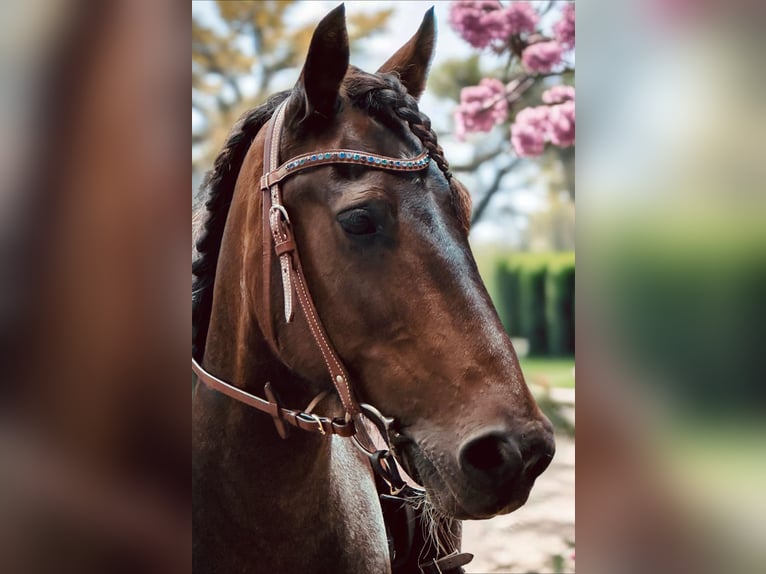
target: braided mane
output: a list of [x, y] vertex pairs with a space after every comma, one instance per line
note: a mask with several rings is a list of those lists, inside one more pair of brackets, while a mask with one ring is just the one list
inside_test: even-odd
[[419, 110], [418, 104], [414, 97], [408, 93], [396, 74], [380, 73], [374, 75], [365, 73], [352, 66], [344, 82], [347, 94], [353, 103], [386, 125], [398, 129], [398, 120], [404, 121], [415, 136], [419, 139], [448, 181], [451, 189], [452, 206], [466, 234], [470, 228], [471, 205], [470, 195], [463, 185], [452, 174], [442, 148], [438, 143], [436, 135], [432, 129], [430, 119]]
[[245, 113], [233, 127], [221, 151], [216, 159], [212, 170], [207, 173], [202, 185], [207, 194], [199, 236], [195, 244], [196, 254], [192, 264], [193, 281], [192, 286], [192, 355], [196, 360], [201, 360], [204, 349], [212, 307], [213, 291], [217, 264], [226, 221], [240, 169], [253, 140], [261, 128], [271, 117], [280, 103], [289, 95], [289, 90], [272, 96], [264, 104]]

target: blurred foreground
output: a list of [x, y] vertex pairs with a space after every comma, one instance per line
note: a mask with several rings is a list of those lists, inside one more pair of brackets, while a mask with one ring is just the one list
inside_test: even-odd
[[0, 9], [0, 92], [0, 167], [0, 250], [3, 266], [0, 318], [3, 373], [0, 438], [0, 571], [7, 574], [45, 572], [188, 572], [190, 568], [189, 402], [187, 365], [189, 328], [188, 265], [188, 114], [178, 103], [188, 100], [188, 10], [170, 2], [143, 1], [5, 2]]
[[621, 572], [764, 572], [766, 564], [762, 533], [766, 530], [766, 401], [762, 327], [766, 285], [765, 168], [762, 141], [766, 119], [766, 78], [760, 55], [764, 53], [763, 3], [633, 2], [581, 4], [578, 14], [578, 95], [580, 128], [578, 143], [578, 276], [577, 280], [578, 470], [578, 567], [589, 574]]

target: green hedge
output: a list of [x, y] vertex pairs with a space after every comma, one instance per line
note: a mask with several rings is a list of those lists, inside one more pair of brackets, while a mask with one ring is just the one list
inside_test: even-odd
[[544, 261], [533, 259], [521, 264], [518, 271], [518, 290], [519, 294], [518, 313], [520, 324], [521, 336], [528, 340], [529, 350], [530, 355], [542, 355], [548, 352], [548, 344], [546, 316], [546, 266]]
[[507, 332], [512, 336], [521, 336], [522, 330], [519, 312], [519, 304], [520, 300], [519, 293], [519, 265], [501, 259], [497, 266], [496, 281], [496, 287], [493, 297], [494, 301], [502, 322]]
[[762, 222], [749, 221], [737, 211], [735, 221], [726, 222], [732, 215], [722, 212], [713, 219], [688, 216], [684, 225], [655, 228], [653, 224], [623, 224], [618, 240], [599, 244], [597, 272], [600, 278], [599, 310], [625, 365], [641, 374], [641, 382], [679, 411], [716, 425], [727, 419], [742, 422], [748, 414], [763, 422], [766, 402], [766, 362], [764, 358], [764, 318], [766, 314], [766, 228]]
[[537, 254], [523, 253], [492, 252], [482, 254], [479, 264], [483, 276], [504, 326], [512, 337], [524, 337], [529, 341], [529, 355], [572, 355], [574, 351], [574, 300], [575, 257], [573, 252]]
[[569, 355], [574, 354], [575, 346], [574, 312], [575, 306], [575, 271], [574, 258], [562, 257], [549, 263], [547, 270], [545, 289], [546, 315], [546, 322], [548, 333], [548, 352], [552, 355]]

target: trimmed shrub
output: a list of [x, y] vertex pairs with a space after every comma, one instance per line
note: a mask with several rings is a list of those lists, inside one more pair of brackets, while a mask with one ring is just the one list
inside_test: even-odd
[[530, 355], [543, 355], [548, 354], [564, 356], [574, 354], [574, 302], [575, 256], [573, 252], [555, 253], [509, 253], [489, 248], [478, 253], [476, 259], [482, 276], [505, 329], [513, 337], [523, 337], [528, 340]]
[[556, 257], [548, 263], [545, 285], [545, 298], [548, 352], [552, 355], [570, 355], [574, 353], [575, 347], [574, 307], [575, 262], [573, 253]]
[[518, 261], [510, 260], [503, 258], [499, 258], [497, 274], [496, 278], [498, 290], [498, 302], [497, 307], [502, 322], [507, 332], [512, 336], [521, 336], [522, 332], [520, 316], [519, 273], [520, 265]]
[[528, 340], [530, 355], [544, 355], [548, 349], [545, 302], [545, 288], [546, 266], [544, 258], [531, 257], [522, 259], [519, 267], [518, 276], [520, 334]]
[[505, 314], [504, 303], [501, 290], [499, 286], [499, 280], [500, 266], [503, 259], [500, 252], [492, 248], [486, 248], [473, 253], [481, 277], [496, 309], [501, 319]]

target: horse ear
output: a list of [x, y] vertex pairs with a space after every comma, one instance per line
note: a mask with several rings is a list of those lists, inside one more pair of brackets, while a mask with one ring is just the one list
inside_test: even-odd
[[426, 13], [418, 30], [409, 41], [405, 44], [379, 68], [378, 72], [388, 73], [393, 72], [398, 74], [402, 83], [413, 98], [418, 99], [424, 90], [431, 60], [433, 55], [435, 40], [435, 26], [434, 9], [432, 6]]
[[296, 87], [298, 92], [302, 92], [304, 107], [303, 120], [307, 119], [315, 113], [329, 119], [335, 115], [339, 88], [349, 66], [349, 45], [345, 19], [345, 6], [341, 4], [322, 19], [316, 28], [312, 37], [306, 61]]

